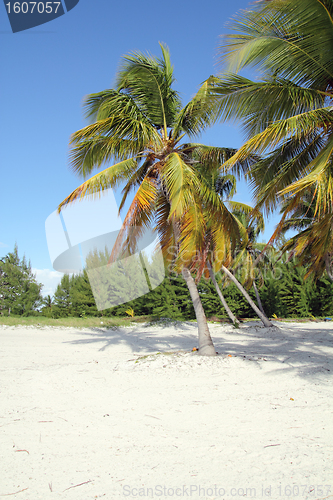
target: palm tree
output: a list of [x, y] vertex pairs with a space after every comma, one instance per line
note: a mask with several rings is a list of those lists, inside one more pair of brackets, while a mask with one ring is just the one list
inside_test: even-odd
[[[208, 187], [217, 193], [224, 207], [225, 203], [225, 199], [227, 200], [235, 194], [236, 190], [236, 179], [234, 175], [230, 174], [223, 174], [219, 169], [220, 164], [233, 154], [234, 154], [235, 150], [229, 149], [224, 150], [224, 158], [215, 157], [215, 162], [211, 155], [210, 160], [207, 166], [207, 161], [201, 163], [197, 160], [199, 167], [197, 167], [199, 170], [203, 180], [208, 183]], [[209, 259], [202, 259], [200, 265], [201, 272], [203, 272], [203, 268], [202, 263], [206, 263], [209, 276], [224, 308], [231, 322], [236, 326], [238, 325], [237, 320], [227, 303], [225, 298], [216, 280], [212, 265]], [[210, 234], [207, 239], [207, 242], [204, 254], [207, 258], [209, 251], [209, 245], [212, 239]], [[234, 229], [238, 230], [236, 223]], [[199, 270], [198, 279], [201, 274]], [[207, 168], [208, 165], [211, 168]]]
[[258, 243], [257, 239], [259, 235], [264, 229], [264, 219], [262, 213], [258, 210], [252, 210], [249, 212], [246, 206], [245, 211], [243, 206], [237, 208], [232, 212], [240, 221], [246, 229], [247, 235], [247, 243], [240, 248], [234, 261], [233, 266], [233, 271], [240, 269], [244, 275], [242, 282], [245, 284], [246, 288], [253, 287], [260, 311], [267, 317], [262, 305], [259, 292], [256, 283], [256, 279], [259, 279], [260, 286], [264, 283], [263, 272], [263, 264], [267, 265], [269, 264], [269, 260], [265, 254], [260, 258], [262, 253], [266, 250], [267, 246], [265, 243]]
[[[88, 195], [99, 195], [103, 190], [121, 185], [123, 196], [120, 206], [122, 210], [130, 192], [136, 192], [124, 220], [123, 225], [112, 251], [111, 260], [115, 260], [124, 251], [135, 252], [137, 238], [151, 225], [158, 234], [166, 262], [173, 268], [177, 260], [178, 271], [182, 273], [190, 292], [198, 324], [199, 342], [199, 354], [216, 355], [198, 292], [188, 267], [197, 249], [196, 244], [205, 227], [206, 222], [197, 206], [196, 199], [201, 198], [212, 211], [218, 203], [218, 197], [202, 184], [192, 156], [195, 150], [199, 162], [208, 162], [211, 157], [223, 156], [223, 150], [189, 142], [180, 142], [187, 135], [190, 139], [211, 124], [214, 112], [207, 90], [210, 81], [205, 82], [191, 101], [184, 108], [176, 91], [172, 89], [173, 72], [168, 49], [161, 44], [162, 58], [157, 58], [137, 52], [125, 57], [118, 73], [115, 88], [89, 95], [86, 100], [87, 117], [93, 122], [75, 133], [71, 140], [71, 164], [74, 172], [85, 178], [105, 163], [115, 162], [84, 182], [59, 205], [59, 212], [64, 206]], [[192, 237], [184, 236], [181, 230], [185, 225]]]
[[[235, 33], [226, 36], [221, 50], [222, 60], [228, 64], [228, 71], [235, 71], [211, 82], [214, 95], [220, 97], [218, 113], [223, 118], [233, 118], [241, 122], [249, 139], [223, 167], [229, 167], [253, 154], [264, 155], [250, 171], [249, 176], [258, 202], [268, 213], [286, 200], [296, 207], [310, 188], [314, 194], [314, 208], [318, 221], [311, 235], [309, 230], [304, 236], [322, 239], [327, 235], [327, 229], [332, 227], [333, 183], [333, 114], [332, 110], [333, 88], [333, 2], [329, 0], [260, 0], [250, 9], [241, 13], [233, 24]], [[253, 81], [238, 74], [241, 69], [247, 67], [257, 68], [264, 76], [263, 81]], [[332, 253], [324, 252], [325, 257], [330, 269], [332, 264]], [[285, 211], [282, 224], [289, 213]]]
[[315, 199], [317, 194], [312, 186], [308, 191], [303, 193], [302, 197], [296, 205], [293, 199], [289, 200], [282, 206], [281, 212], [284, 214], [284, 219], [280, 224], [278, 228], [277, 235], [284, 234], [290, 229], [299, 231], [296, 235], [292, 237], [282, 246], [281, 251], [286, 252], [290, 251], [292, 256], [297, 257], [301, 265], [308, 266], [308, 271], [306, 277], [312, 274], [317, 278], [321, 277], [325, 271], [330, 281], [333, 282], [333, 270], [332, 266], [333, 258], [333, 207], [327, 208], [324, 216], [319, 216], [315, 209], [317, 204]]
[[[215, 278], [215, 271], [222, 270], [226, 275], [237, 287], [266, 327], [274, 326], [266, 316], [255, 304], [242, 285], [228, 268], [233, 262], [233, 254], [237, 248], [239, 252], [249, 244], [249, 235], [247, 229], [233, 213], [233, 211], [248, 213], [253, 213], [253, 208], [247, 205], [230, 200], [224, 200], [224, 195], [231, 196], [235, 191], [235, 176], [223, 174], [219, 168], [220, 163], [211, 151], [208, 158], [199, 157], [197, 151], [192, 153], [192, 157], [197, 163], [197, 171], [200, 175], [201, 183], [205, 189], [204, 193], [209, 192], [211, 200], [196, 198], [195, 212], [201, 215], [202, 219], [206, 222], [205, 227], [199, 232], [195, 241], [196, 254], [190, 252], [186, 267], [197, 268], [197, 280], [205, 273], [212, 281], [220, 299], [232, 323], [236, 325], [237, 321], [227, 304]], [[193, 241], [193, 234], [185, 220], [181, 230], [184, 240]], [[234, 171], [239, 174], [241, 169], [245, 172], [250, 168], [248, 162], [236, 164]], [[224, 150], [224, 159], [232, 154], [233, 150]], [[184, 263], [184, 253], [180, 251], [179, 256]]]

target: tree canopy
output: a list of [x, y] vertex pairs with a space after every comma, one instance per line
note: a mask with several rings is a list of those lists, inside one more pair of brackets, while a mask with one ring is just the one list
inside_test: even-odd
[[37, 282], [35, 277], [32, 272], [30, 263], [27, 263], [25, 257], [19, 258], [17, 244], [12, 252], [10, 252], [0, 260], [0, 314], [4, 315], [15, 314], [28, 316], [32, 314], [36, 311], [42, 300], [41, 291], [42, 285]]

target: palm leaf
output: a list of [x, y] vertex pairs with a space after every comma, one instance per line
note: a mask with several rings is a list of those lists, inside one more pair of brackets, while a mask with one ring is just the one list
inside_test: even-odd
[[58, 207], [58, 212], [68, 204], [72, 203], [89, 195], [97, 196], [100, 197], [102, 192], [110, 188], [115, 187], [125, 179], [127, 179], [136, 167], [137, 163], [134, 158], [130, 158], [108, 168], [97, 174], [83, 183], [61, 202]]
[[158, 129], [163, 129], [166, 138], [167, 127], [173, 126], [174, 119], [177, 112], [180, 107], [180, 101], [177, 92], [172, 90], [171, 86], [173, 79], [168, 50], [165, 46], [162, 46], [163, 59], [159, 60], [151, 56], [139, 52], [135, 52], [131, 55], [124, 58], [123, 63], [117, 77], [117, 89], [129, 94], [143, 111], [153, 125]]
[[248, 138], [259, 133], [264, 131], [269, 124], [278, 120], [285, 119], [291, 115], [303, 114], [304, 112], [323, 106], [325, 97], [322, 92], [314, 89], [303, 88], [291, 81], [278, 77], [265, 78], [262, 82], [254, 82], [240, 75], [227, 74], [216, 81], [212, 90], [218, 96], [220, 96], [218, 114], [223, 119], [241, 120], [242, 127]]
[[121, 256], [134, 254], [137, 249], [137, 245], [140, 238], [144, 233], [146, 229], [151, 229], [153, 223], [155, 206], [157, 194], [157, 189], [154, 180], [145, 177], [138, 189], [124, 219], [121, 230], [119, 232], [110, 256], [109, 263], [116, 261]]
[[203, 131], [207, 127], [212, 125], [217, 120], [216, 107], [216, 97], [211, 92], [211, 88], [215, 77], [210, 77], [202, 84], [196, 94], [184, 108], [180, 110], [173, 126], [173, 137], [176, 138], [180, 133], [185, 132], [190, 137], [197, 135]]
[[167, 158], [160, 172], [161, 180], [165, 187], [170, 201], [170, 217], [180, 218], [191, 202], [193, 190], [198, 184], [198, 179], [192, 167], [185, 162], [180, 154], [176, 152], [172, 152]]
[[[250, 65], [255, 66], [261, 71], [273, 73], [277, 71], [282, 77], [293, 81], [301, 85], [311, 86], [315, 88], [327, 88], [327, 82], [332, 81], [333, 75], [330, 53], [333, 46], [332, 19], [332, 3], [315, 0], [273, 0], [269, 2], [258, 2], [257, 6], [237, 16], [232, 28], [240, 33], [224, 36], [224, 44], [221, 48], [222, 60], [229, 63], [229, 68], [238, 72], [242, 67]], [[316, 43], [312, 43], [315, 38]]]

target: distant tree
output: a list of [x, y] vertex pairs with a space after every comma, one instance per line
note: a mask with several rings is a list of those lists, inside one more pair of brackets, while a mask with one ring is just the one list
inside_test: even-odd
[[177, 276], [173, 275], [166, 278], [161, 285], [149, 294], [151, 298], [152, 312], [151, 312], [153, 316], [162, 317], [167, 317], [178, 320], [185, 319], [195, 319], [195, 313], [189, 292], [185, 282], [182, 276]]
[[317, 280], [316, 283], [311, 300], [310, 307], [311, 305], [311, 313], [315, 316], [333, 316], [333, 283], [327, 278], [324, 275], [322, 278]]
[[55, 317], [64, 317], [71, 316], [72, 312], [72, 303], [71, 290], [72, 282], [73, 278], [68, 275], [70, 274], [64, 274], [61, 281], [58, 285], [54, 295], [54, 299], [53, 314], [51, 314]]
[[306, 268], [294, 265], [292, 262], [288, 262], [280, 284], [280, 292], [279, 292], [283, 313], [283, 317], [307, 317], [311, 313], [310, 308], [310, 304], [313, 287], [313, 282], [310, 280], [305, 280]]
[[95, 316], [99, 314], [97, 309], [96, 304], [92, 290], [89, 280], [88, 275], [85, 269], [82, 274], [74, 276], [70, 282], [71, 286], [70, 290], [70, 294], [72, 311], [72, 316]]
[[42, 301], [43, 307], [42, 305], [41, 311], [42, 315], [48, 317], [52, 317], [53, 304], [53, 300], [51, 296], [49, 295], [46, 296], [48, 297], [44, 297]]
[[21, 260], [18, 254], [18, 248], [16, 244], [13, 252], [9, 252], [6, 256], [0, 259], [0, 314], [28, 315], [36, 313], [37, 309], [42, 304], [42, 298], [41, 293], [42, 285], [37, 282], [35, 276], [32, 272], [30, 262], [27, 263], [25, 257]]

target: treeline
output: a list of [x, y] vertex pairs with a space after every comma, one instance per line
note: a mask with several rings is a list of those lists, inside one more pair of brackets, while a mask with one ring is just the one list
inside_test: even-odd
[[[64, 275], [54, 295], [53, 300], [49, 302], [48, 306], [43, 308], [43, 314], [54, 317], [77, 316], [115, 316], [122, 317], [132, 313], [136, 316], [148, 315], [183, 320], [195, 319], [194, 310], [187, 286], [181, 275], [171, 275], [165, 278], [161, 284], [149, 293], [127, 303], [101, 311], [97, 310], [93, 294], [86, 271], [81, 275]], [[296, 266], [291, 262], [280, 263], [278, 273], [268, 272], [259, 291], [262, 303], [266, 313], [270, 317], [307, 317], [314, 316], [323, 317], [333, 314], [333, 284], [324, 277], [315, 282], [311, 277], [305, 278], [307, 270], [301, 266]], [[197, 285], [204, 309], [208, 318], [216, 317], [222, 319], [227, 319], [227, 315], [211, 281], [203, 277]], [[234, 284], [224, 283], [225, 288], [221, 287], [227, 303], [238, 319], [256, 317], [252, 309]], [[249, 293], [252, 299], [256, 301], [254, 292], [250, 289]], [[222, 276], [217, 276], [222, 283]]]
[[[17, 247], [0, 260], [0, 315], [12, 314], [25, 316], [40, 315], [55, 318], [97, 316], [112, 316], [123, 317], [128, 315], [143, 316], [166, 317], [178, 320], [196, 319], [187, 286], [181, 275], [168, 275], [160, 285], [148, 293], [134, 300], [102, 311], [98, 311], [86, 269], [79, 275], [64, 274], [53, 296], [41, 297], [42, 284], [38, 283], [25, 258], [19, 259]], [[283, 318], [292, 317], [296, 318], [313, 316], [322, 317], [333, 315], [333, 284], [324, 276], [316, 281], [311, 277], [306, 277], [307, 269], [293, 261], [289, 263], [286, 259], [276, 264], [274, 269], [270, 267], [261, 272], [261, 281], [257, 280], [262, 304], [268, 317], [276, 316]], [[234, 284], [223, 281], [223, 276], [218, 273], [216, 277], [219, 282], [225, 298], [231, 310], [239, 319], [256, 317], [252, 309]], [[211, 281], [203, 277], [197, 285], [204, 309], [208, 318], [227, 319], [227, 315]], [[256, 301], [254, 291], [248, 290], [252, 299]], [[238, 277], [241, 281], [241, 272]]]

